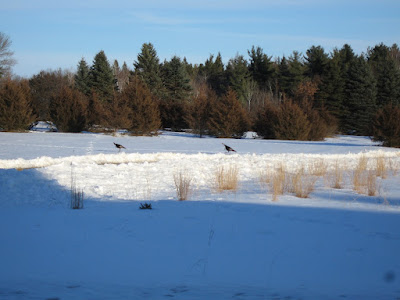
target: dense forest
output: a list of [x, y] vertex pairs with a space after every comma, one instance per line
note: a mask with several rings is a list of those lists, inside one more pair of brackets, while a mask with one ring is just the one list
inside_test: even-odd
[[104, 51], [97, 52], [91, 64], [82, 59], [77, 64], [76, 72], [45, 70], [29, 78], [20, 78], [0, 73], [0, 129], [5, 130], [26, 130], [34, 120], [53, 121], [60, 131], [68, 132], [93, 131], [110, 131], [123, 128], [133, 135], [153, 135], [161, 128], [176, 130], [190, 129], [201, 136], [207, 136], [240, 138], [248, 130], [256, 131], [263, 138], [276, 139], [321, 140], [336, 133], [370, 136], [388, 146], [400, 146], [400, 51], [397, 45], [389, 46], [382, 44], [366, 49], [365, 53], [357, 55], [348, 44], [327, 54], [321, 46], [311, 46], [304, 55], [295, 51], [288, 57], [271, 58], [262, 48], [253, 46], [247, 52], [246, 56], [238, 54], [224, 64], [220, 53], [211, 56], [202, 64], [191, 64], [186, 59], [175, 56], [161, 62], [152, 43], [144, 43], [132, 67], [117, 61], [109, 62]]

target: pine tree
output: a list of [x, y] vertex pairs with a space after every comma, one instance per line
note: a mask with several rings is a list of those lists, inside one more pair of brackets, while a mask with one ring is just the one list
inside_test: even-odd
[[264, 53], [262, 48], [258, 47], [256, 48], [252, 45], [252, 49], [247, 52], [250, 58], [249, 69], [251, 75], [254, 81], [258, 83], [260, 89], [272, 90], [272, 84], [274, 80], [275, 69], [271, 60], [271, 57], [269, 57]]
[[227, 89], [227, 85], [225, 71], [224, 66], [220, 52], [217, 56], [214, 61], [214, 55], [210, 55], [210, 57], [206, 60], [203, 71], [203, 76], [206, 76], [206, 81], [211, 88], [215, 91], [218, 96], [220, 96], [225, 93]]
[[290, 71], [288, 62], [285, 57], [283, 57], [280, 62], [278, 66], [278, 70], [277, 75], [279, 86], [280, 91], [282, 92], [284, 96], [284, 100], [286, 95], [289, 96], [293, 95], [293, 92], [292, 75]]
[[304, 71], [305, 69], [304, 64], [301, 58], [301, 54], [297, 51], [293, 51], [293, 55], [289, 56], [288, 62], [289, 66], [289, 70], [291, 78], [291, 86], [289, 95], [291, 95], [292, 97], [293, 92], [302, 81], [303, 81], [304, 77]]
[[324, 49], [320, 46], [312, 46], [311, 48], [306, 51], [306, 55], [305, 60], [306, 60], [305, 67], [306, 65], [306, 70], [305, 74], [312, 79], [316, 78], [321, 77], [325, 74], [326, 69], [329, 59], [328, 54], [325, 53]]
[[152, 93], [157, 96], [161, 96], [162, 78], [161, 80], [160, 62], [157, 53], [154, 47], [151, 43], [144, 43], [142, 46], [141, 51], [138, 55], [137, 59], [134, 63], [135, 73], [145, 83], [146, 83]]
[[186, 108], [191, 92], [190, 80], [186, 72], [185, 64], [178, 57], [174, 56], [169, 62], [165, 61], [161, 68], [162, 79], [164, 88], [162, 92], [160, 103], [160, 109], [163, 128], [171, 128], [174, 130], [181, 130], [182, 128], [186, 128], [187, 124], [185, 118]]
[[319, 86], [319, 90], [316, 95], [316, 101], [317, 107], [326, 107], [333, 115], [339, 119], [342, 119], [343, 115], [343, 104], [345, 95], [344, 93], [345, 83], [345, 79], [342, 75], [341, 63], [340, 62], [339, 57], [333, 57], [329, 62], [326, 69], [325, 74]]
[[22, 130], [27, 129], [29, 125], [34, 119], [32, 108], [32, 100], [29, 85], [26, 80], [19, 81], [8, 78], [0, 84], [0, 128], [7, 130]]
[[376, 111], [376, 82], [371, 69], [362, 55], [352, 61], [349, 67], [347, 79], [345, 87], [345, 92], [347, 95], [346, 101], [344, 103], [346, 115], [344, 119], [346, 121], [343, 125], [346, 132], [353, 132], [360, 135], [369, 135], [371, 132], [371, 122]]
[[77, 71], [74, 77], [74, 84], [75, 88], [79, 90], [81, 92], [86, 95], [90, 95], [90, 86], [89, 71], [89, 67], [86, 62], [84, 58], [82, 58], [78, 65]]
[[104, 102], [111, 102], [114, 93], [115, 81], [112, 69], [103, 50], [102, 49], [95, 57], [89, 73], [90, 82], [90, 86], [97, 94], [100, 100]]
[[226, 71], [229, 87], [235, 91], [238, 98], [241, 103], [246, 104], [248, 96], [247, 95], [251, 87], [249, 83], [251, 79], [250, 74], [248, 70], [248, 65], [246, 59], [241, 55], [236, 55], [236, 57], [230, 60], [229, 60]]
[[371, 66], [375, 76], [377, 83], [377, 104], [380, 108], [389, 103], [398, 104], [400, 103], [400, 70], [396, 66], [395, 62], [391, 55], [390, 49], [386, 46], [382, 44], [376, 46], [368, 51], [368, 61]]

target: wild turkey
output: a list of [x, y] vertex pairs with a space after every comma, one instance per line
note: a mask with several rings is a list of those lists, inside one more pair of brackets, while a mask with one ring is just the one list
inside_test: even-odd
[[123, 147], [123, 149], [127, 149], [125, 147], [121, 145], [114, 142], [115, 147], [119, 149], [119, 152]]
[[234, 149], [227, 145], [223, 143], [222, 143], [225, 147], [225, 148], [228, 153], [231, 152], [236, 152]]

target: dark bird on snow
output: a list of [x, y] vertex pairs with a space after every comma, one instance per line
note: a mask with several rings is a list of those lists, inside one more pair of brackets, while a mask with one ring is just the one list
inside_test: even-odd
[[231, 152], [236, 152], [234, 149], [227, 145], [223, 143], [222, 143], [225, 147], [225, 148], [228, 153]]
[[119, 149], [120, 151], [123, 147], [123, 149], [127, 149], [125, 147], [119, 144], [115, 143], [114, 142], [115, 147]]

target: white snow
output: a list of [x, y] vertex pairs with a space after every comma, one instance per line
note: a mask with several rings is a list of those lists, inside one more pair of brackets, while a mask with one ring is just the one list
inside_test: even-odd
[[[185, 133], [164, 132], [156, 137], [136, 137], [89, 134], [31, 133], [0, 133], [0, 299], [310, 299], [398, 299], [400, 295], [400, 149], [379, 147], [367, 137], [340, 136], [321, 142], [279, 141], [248, 138], [236, 140], [201, 138]], [[286, 192], [273, 202], [271, 186], [259, 183], [262, 173], [272, 172], [281, 165], [290, 173], [322, 160], [330, 175], [338, 165], [343, 173], [343, 189], [332, 189], [327, 181], [330, 176], [318, 177], [310, 198], [303, 199]], [[373, 169], [378, 158], [383, 158], [388, 165], [387, 179], [377, 178], [377, 196], [360, 195], [352, 189], [352, 175], [361, 157], [368, 158], [368, 169]], [[239, 187], [237, 191], [218, 192], [215, 187], [215, 171], [222, 166], [235, 166], [239, 173]], [[173, 176], [180, 173], [192, 177], [193, 192], [187, 201], [177, 201]], [[84, 209], [74, 210], [69, 208], [71, 177], [85, 195]], [[139, 204], [152, 203], [153, 210], [139, 210]], [[222, 144], [226, 143], [238, 152], [227, 154]], [[120, 151], [114, 147], [113, 142], [124, 145], [127, 149]]]

